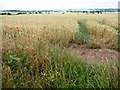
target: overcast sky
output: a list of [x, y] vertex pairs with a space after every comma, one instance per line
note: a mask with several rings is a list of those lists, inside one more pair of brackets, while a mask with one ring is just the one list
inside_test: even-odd
[[120, 0], [0, 0], [0, 10], [43, 10], [47, 9], [45, 10], [53, 9], [57, 10], [58, 9], [74, 9], [89, 8], [118, 8], [118, 1]]

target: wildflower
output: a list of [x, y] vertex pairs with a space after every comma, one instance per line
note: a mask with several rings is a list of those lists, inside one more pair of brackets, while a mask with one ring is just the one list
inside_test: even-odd
[[9, 28], [9, 30], [13, 30], [13, 28]]

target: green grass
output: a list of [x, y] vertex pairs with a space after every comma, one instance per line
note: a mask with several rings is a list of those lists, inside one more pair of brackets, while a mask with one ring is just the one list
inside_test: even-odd
[[96, 43], [94, 43], [92, 42], [92, 38], [89, 33], [89, 31], [88, 33], [89, 28], [87, 28], [86, 21], [80, 20], [82, 21], [78, 21], [78, 27], [79, 27], [77, 31], [74, 36], [74, 42], [78, 44], [86, 44], [87, 46], [87, 48], [94, 49], [98, 49], [102, 47], [98, 44]]
[[75, 43], [80, 44], [85, 44], [89, 43], [90, 39], [90, 37], [88, 33], [88, 29], [86, 25], [86, 22], [81, 20], [82, 21], [78, 21], [78, 27], [79, 27], [75, 34], [74, 39]]
[[83, 62], [74, 56], [69, 53], [66, 49], [61, 49], [60, 47], [49, 44], [49, 47], [45, 47], [42, 43], [39, 43], [38, 47], [34, 52], [34, 53], [29, 54], [29, 52], [25, 52], [22, 50], [18, 53], [16, 55], [16, 52], [10, 52], [3, 50], [3, 61], [2, 66], [3, 64], [3, 68], [2, 75], [3, 73], [2, 82], [3, 88], [19, 88], [17, 87], [26, 88], [113, 88], [118, 87], [117, 82], [118, 84], [118, 78], [117, 65], [114, 63], [103, 64], [99, 64], [89, 65], [84, 62]]
[[93, 38], [90, 36], [89, 31], [88, 33], [89, 28], [87, 28], [86, 21], [84, 20], [80, 20], [82, 21], [78, 21], [78, 30], [75, 32], [74, 37], [74, 42], [81, 45], [82, 44], [86, 44], [87, 48], [94, 49], [102, 48], [101, 47], [99, 44], [95, 43], [92, 42]]

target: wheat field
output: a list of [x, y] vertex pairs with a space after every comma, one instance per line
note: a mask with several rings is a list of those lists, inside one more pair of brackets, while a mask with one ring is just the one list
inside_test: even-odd
[[[52, 13], [50, 14], [42, 14], [20, 15], [0, 16], [2, 20], [2, 62], [3, 60], [2, 67], [3, 67], [2, 72], [3, 76], [2, 80], [3, 87], [11, 87], [15, 88], [20, 87], [44, 88], [48, 87], [55, 88], [81, 87], [86, 88], [96, 87], [103, 88], [118, 87], [117, 74], [118, 72], [116, 63], [98, 64], [93, 65], [89, 65], [85, 62], [83, 62], [69, 52], [69, 47], [75, 44], [81, 45], [81, 42], [83, 42], [82, 45], [87, 44], [89, 47], [96, 48], [96, 44], [100, 48], [105, 48], [113, 50], [119, 50], [118, 43], [118, 34], [119, 36], [118, 29], [118, 13], [94, 14], [88, 14], [64, 13], [66, 14], [58, 13]], [[84, 21], [84, 23], [77, 23], [80, 21]], [[88, 37], [90, 40], [92, 41], [88, 41]], [[83, 30], [84, 31], [80, 31], [80, 29]], [[79, 35], [84, 35], [82, 36]]]
[[[107, 33], [107, 31], [110, 32], [106, 34], [108, 34], [112, 34], [110, 33], [113, 32], [113, 37], [111, 37], [113, 40], [114, 38], [116, 39], [114, 36], [114, 34], [116, 34], [118, 30], [118, 18], [117, 13], [111, 14], [111, 13], [100, 15], [94, 15], [80, 14], [76, 14], [72, 13], [74, 14], [63, 14], [65, 15], [59, 14], [55, 14], [45, 15], [47, 14], [39, 15], [27, 15], [9, 16], [3, 16], [2, 19], [2, 25], [4, 30], [4, 27], [12, 28], [16, 28], [17, 27], [23, 32], [27, 32], [27, 33], [31, 31], [33, 35], [32, 35], [33, 37], [37, 36], [37, 38], [40, 37], [46, 37], [44, 38], [48, 39], [52, 41], [56, 41], [53, 39], [56, 39], [64, 41], [67, 43], [68, 42], [73, 38], [73, 33], [77, 30], [78, 26], [77, 21], [80, 20], [87, 20], [89, 25], [88, 28], [90, 29], [89, 32], [97, 35], [98, 34], [102, 34], [102, 33], [105, 28]], [[113, 44], [114, 43], [116, 43], [116, 40], [114, 40]], [[107, 35], [105, 35], [106, 37], [105, 37], [107, 40], [107, 36]], [[99, 40], [102, 37], [98, 37]], [[102, 29], [102, 30], [98, 30], [98, 29]], [[95, 31], [96, 29], [96, 33]], [[108, 37], [110, 38], [109, 36]]]

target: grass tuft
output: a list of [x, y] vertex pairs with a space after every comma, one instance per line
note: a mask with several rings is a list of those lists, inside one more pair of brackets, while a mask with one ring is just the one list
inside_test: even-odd
[[78, 24], [79, 28], [77, 32], [75, 34], [74, 41], [78, 44], [86, 44], [90, 41], [90, 37], [88, 33], [88, 27], [87, 29], [85, 21], [78, 21]]

